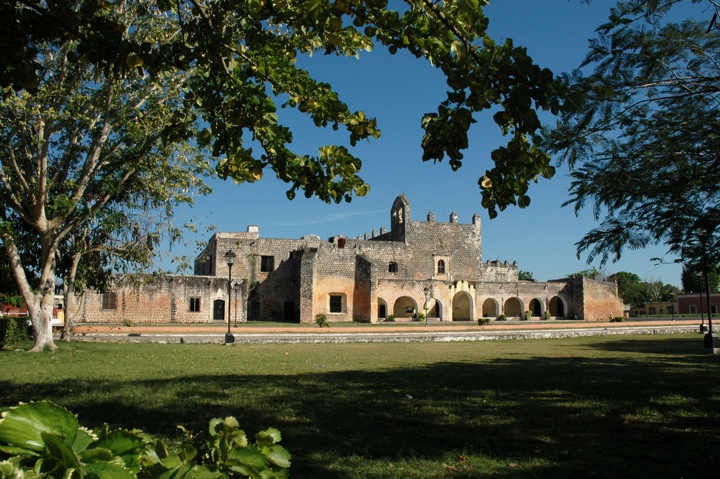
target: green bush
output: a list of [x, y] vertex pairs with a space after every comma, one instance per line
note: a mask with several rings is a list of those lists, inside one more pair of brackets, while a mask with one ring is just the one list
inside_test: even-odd
[[532, 313], [530, 310], [526, 310], [528, 311], [525, 311], [524, 315], [521, 319], [526, 321], [531, 319], [532, 315]]
[[108, 425], [92, 431], [80, 426], [75, 416], [66, 409], [47, 400], [18, 406], [10, 409], [0, 420], [0, 478], [76, 478], [117, 479], [184, 478], [188, 479], [242, 477], [283, 479], [289, 477], [290, 455], [279, 443], [282, 437], [277, 429], [270, 428], [257, 434], [254, 443], [250, 443], [234, 417], [217, 418], [210, 421], [209, 431], [203, 435], [195, 435], [178, 426], [186, 436], [178, 451], [170, 452], [162, 442], [139, 430], [108, 429]]
[[134, 327], [137, 325], [135, 321], [131, 319], [124, 319], [123, 322], [123, 326], [130, 327]]
[[395, 320], [395, 316], [393, 315], [388, 315], [385, 320], [387, 322], [394, 322]]
[[478, 323], [480, 326], [487, 325], [489, 324], [490, 320], [489, 318], [479, 318], [478, 321]]
[[416, 315], [415, 321], [421, 322], [425, 320], [425, 315], [424, 313], [420, 313]]
[[611, 322], [622, 322], [624, 318], [620, 316], [614, 316], [616, 317], [611, 316], [609, 320]]
[[544, 318], [544, 320], [548, 320], [552, 317], [551, 316], [550, 312], [546, 310], [544, 314], [543, 320]]
[[496, 321], [505, 321], [507, 320], [507, 316], [503, 313], [496, 318]]
[[9, 349], [15, 347], [19, 342], [29, 338], [28, 331], [27, 316], [22, 316], [10, 317], [4, 316], [0, 318], [0, 349]]
[[315, 315], [315, 321], [321, 328], [324, 327], [329, 327], [329, 325], [327, 319], [327, 315], [323, 313], [322, 313]]

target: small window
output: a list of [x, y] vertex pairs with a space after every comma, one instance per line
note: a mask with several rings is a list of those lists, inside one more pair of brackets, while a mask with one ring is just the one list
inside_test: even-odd
[[197, 297], [191, 297], [190, 300], [189, 308], [190, 312], [199, 312], [201, 311], [200, 307], [201, 303], [201, 298]]
[[437, 264], [437, 273], [440, 274], [445, 274], [446, 270], [445, 269], [445, 264], [444, 260], [439, 260]]
[[711, 313], [713, 314], [717, 314], [718, 312], [718, 306], [716, 304], [712, 304], [711, 307]]
[[117, 301], [116, 292], [105, 292], [102, 296], [102, 310], [113, 310], [117, 309]]
[[342, 296], [340, 295], [330, 295], [329, 302], [330, 300], [330, 313], [341, 313], [342, 311]]
[[260, 271], [263, 272], [272, 272], [274, 269], [274, 257], [272, 256], [261, 256], [261, 262]]
[[697, 312], [697, 310], [696, 305], [689, 305], [689, 313], [692, 314], [696, 314]]
[[648, 314], [653, 315], [657, 314], [656, 309], [655, 307], [649, 307], [649, 311]]
[[388, 268], [388, 272], [393, 273], [397, 273], [398, 271], [398, 264], [395, 262], [390, 262]]

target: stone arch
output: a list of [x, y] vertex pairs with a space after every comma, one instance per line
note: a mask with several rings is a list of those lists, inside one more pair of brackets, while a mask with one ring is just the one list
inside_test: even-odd
[[535, 298], [530, 301], [528, 308], [531, 312], [531, 316], [534, 317], [541, 317], [543, 313], [543, 305], [542, 301], [539, 300]]
[[473, 297], [466, 291], [458, 291], [452, 298], [452, 321], [472, 320], [473, 316]]
[[442, 315], [443, 310], [442, 303], [438, 300], [430, 297], [429, 302], [428, 317], [438, 319], [442, 321], [443, 318]]
[[519, 298], [515, 297], [511, 297], [506, 300], [504, 306], [504, 314], [509, 317], [522, 317], [524, 312], [523, 303]]
[[499, 311], [499, 305], [497, 301], [492, 298], [488, 298], [483, 302], [482, 307], [482, 317], [496, 317], [500, 314]]
[[388, 314], [388, 306], [386, 301], [382, 298], [378, 297], [377, 302], [377, 319], [382, 320], [386, 319]]
[[412, 318], [416, 314], [418, 310], [416, 300], [409, 296], [403, 296], [398, 298], [397, 298], [393, 306], [393, 315], [397, 318]]
[[562, 298], [558, 296], [555, 296], [550, 299], [549, 306], [550, 315], [556, 317], [567, 317], [567, 306]]

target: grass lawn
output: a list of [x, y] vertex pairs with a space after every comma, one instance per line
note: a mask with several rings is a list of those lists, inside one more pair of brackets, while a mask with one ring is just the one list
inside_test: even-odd
[[53, 353], [0, 352], [0, 410], [24, 401], [51, 399], [77, 414], [82, 425], [93, 427], [106, 422], [115, 427], [139, 428], [174, 440], [178, 423], [195, 430], [205, 429], [210, 418], [234, 415], [250, 435], [271, 425], [283, 432], [283, 444], [293, 455], [291, 477], [342, 479], [393, 478], [712, 478], [720, 476], [720, 358], [704, 354], [701, 335], [684, 335], [612, 336], [553, 340], [489, 341], [466, 343], [415, 343], [256, 345], [128, 344], [72, 342]]

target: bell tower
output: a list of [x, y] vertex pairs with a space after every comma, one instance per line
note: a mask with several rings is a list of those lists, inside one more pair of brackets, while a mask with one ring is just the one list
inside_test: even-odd
[[405, 195], [399, 195], [394, 202], [391, 211], [391, 237], [393, 241], [399, 241], [404, 242], [406, 238], [406, 226], [409, 222], [411, 218], [410, 211], [410, 205]]

